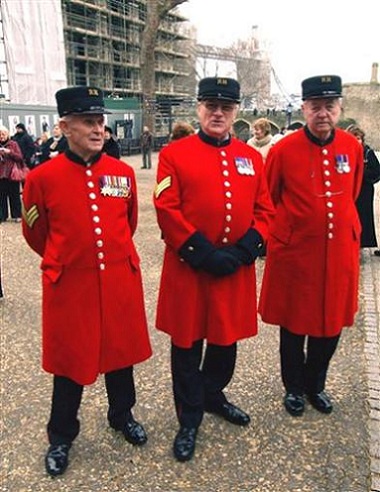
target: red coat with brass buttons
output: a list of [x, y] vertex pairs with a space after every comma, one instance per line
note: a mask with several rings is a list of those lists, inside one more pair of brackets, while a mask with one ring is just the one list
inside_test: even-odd
[[359, 253], [361, 228], [355, 204], [361, 186], [363, 169], [363, 151], [358, 141], [346, 132], [337, 129], [333, 141], [326, 145], [318, 145], [309, 139], [303, 129], [284, 138], [274, 145], [267, 158], [266, 169], [269, 189], [276, 209], [275, 219], [270, 229], [267, 248], [267, 256], [258, 311], [265, 322], [286, 327], [291, 333], [321, 337], [330, 337], [338, 335], [342, 328], [353, 324], [358, 305]]
[[[238, 340], [255, 335], [257, 331], [256, 280], [254, 265], [241, 267], [232, 275], [217, 278], [201, 270], [195, 270], [182, 260], [178, 252], [182, 245], [198, 230], [214, 245], [220, 247], [235, 243], [251, 228], [256, 229], [265, 240], [267, 236], [269, 222], [274, 210], [269, 195], [260, 154], [239, 140], [233, 138], [230, 144], [220, 147], [205, 143], [197, 134], [169, 144], [160, 152], [157, 175], [157, 183], [154, 200], [158, 221], [166, 245], [158, 301], [156, 325], [158, 329], [169, 334], [174, 344], [180, 347], [189, 348], [195, 340], [206, 339], [210, 343], [220, 345], [230, 345]], [[252, 173], [248, 174], [238, 163], [252, 163]]]
[[80, 384], [89, 384], [95, 381], [99, 373], [105, 373], [139, 363], [151, 355], [144, 304], [139, 259], [132, 239], [137, 223], [137, 201], [135, 177], [132, 168], [118, 160], [105, 155], [88, 167], [72, 162], [65, 154], [61, 155], [35, 169], [27, 178], [23, 193], [23, 234], [30, 247], [42, 257], [43, 311], [43, 368], [50, 373], [68, 377]]

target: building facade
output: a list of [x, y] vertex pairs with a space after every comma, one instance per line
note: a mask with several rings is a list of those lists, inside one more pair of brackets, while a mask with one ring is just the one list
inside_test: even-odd
[[[62, 0], [63, 29], [64, 33], [67, 80], [69, 85], [93, 85], [102, 87], [107, 95], [126, 98], [141, 98], [142, 94], [140, 71], [140, 52], [142, 33], [146, 23], [148, 1], [104, 0]], [[190, 69], [188, 61], [187, 37], [182, 28], [185, 19], [174, 10], [161, 22], [158, 33], [155, 53], [156, 97], [183, 97], [187, 95], [186, 82]]]

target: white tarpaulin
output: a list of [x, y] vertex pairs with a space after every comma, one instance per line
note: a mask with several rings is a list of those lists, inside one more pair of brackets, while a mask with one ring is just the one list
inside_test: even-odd
[[9, 94], [11, 103], [28, 104], [55, 105], [55, 92], [66, 85], [66, 70], [61, 0], [0, 0], [3, 24], [5, 51], [9, 84]]

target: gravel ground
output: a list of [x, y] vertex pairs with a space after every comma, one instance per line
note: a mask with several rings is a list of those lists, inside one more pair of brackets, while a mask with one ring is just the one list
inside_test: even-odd
[[[253, 422], [246, 428], [238, 428], [215, 416], [206, 415], [200, 430], [194, 459], [187, 463], [177, 463], [172, 455], [172, 441], [178, 428], [172, 400], [169, 366], [169, 338], [154, 329], [154, 318], [163, 249], [152, 203], [152, 195], [155, 179], [155, 156], [153, 170], [140, 170], [141, 155], [124, 158], [136, 169], [140, 202], [139, 225], [136, 240], [142, 263], [146, 303], [154, 354], [150, 360], [136, 367], [137, 404], [134, 410], [135, 417], [145, 425], [149, 439], [147, 445], [141, 448], [134, 448], [107, 426], [107, 405], [102, 376], [94, 385], [86, 388], [80, 414], [82, 429], [71, 450], [69, 467], [64, 476], [54, 479], [46, 476], [43, 460], [47, 445], [45, 428], [49, 413], [53, 378], [40, 369], [40, 308], [41, 300], [39, 259], [27, 246], [22, 236], [20, 224], [6, 222], [0, 225], [2, 273], [5, 297], [0, 303], [1, 405], [1, 438], [2, 444], [1, 491], [140, 492], [159, 491], [228, 492], [368, 492], [371, 488], [371, 441], [369, 431], [370, 408], [365, 351], [365, 316], [362, 310], [358, 315], [355, 328], [345, 330], [330, 369], [327, 390], [333, 396], [334, 412], [329, 416], [321, 415], [308, 405], [303, 417], [294, 419], [285, 412], [282, 405], [283, 390], [280, 378], [277, 328], [261, 324], [258, 337], [239, 343], [237, 367], [234, 378], [228, 389], [229, 399], [250, 413]], [[257, 260], [259, 285], [265, 260]], [[361, 305], [365, 307], [368, 290], [360, 290]]]

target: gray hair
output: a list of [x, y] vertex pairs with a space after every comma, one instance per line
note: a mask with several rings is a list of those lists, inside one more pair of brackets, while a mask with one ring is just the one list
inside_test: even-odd
[[0, 125], [0, 132], [4, 132], [5, 133], [9, 136], [10, 134], [9, 129], [3, 125]]

